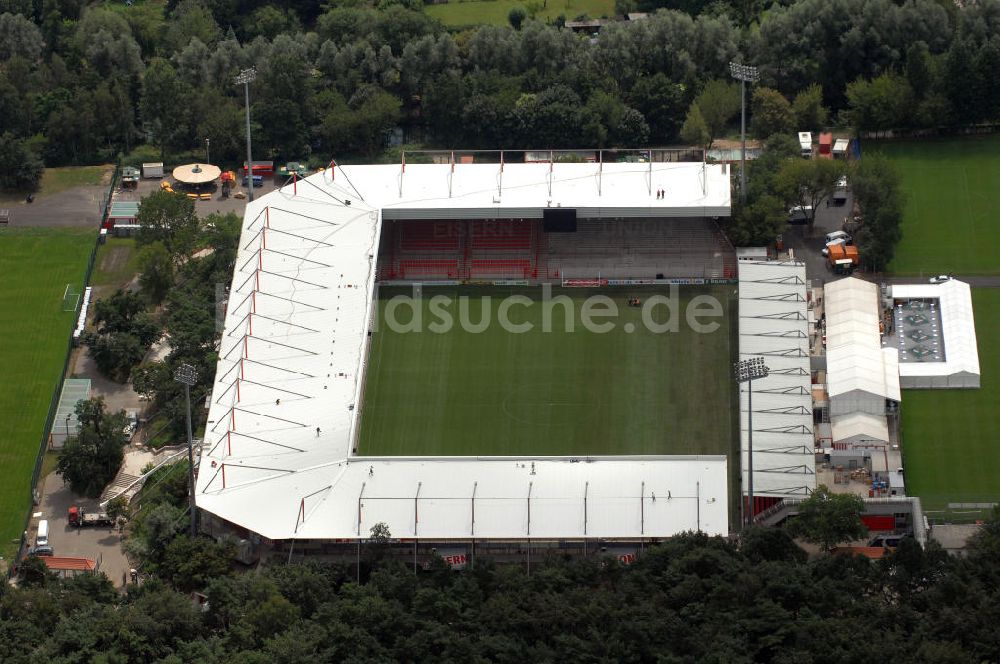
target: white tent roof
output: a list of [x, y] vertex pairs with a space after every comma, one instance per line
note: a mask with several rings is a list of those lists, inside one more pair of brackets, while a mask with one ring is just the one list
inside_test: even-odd
[[855, 391], [867, 392], [878, 397], [897, 401], [901, 399], [898, 368], [898, 356], [895, 352], [883, 353], [879, 328], [878, 288], [875, 284], [852, 277], [826, 283], [824, 292], [825, 296], [828, 393], [832, 398]]
[[886, 417], [864, 413], [852, 413], [852, 414], [831, 418], [832, 438], [834, 443], [855, 439], [866, 439], [885, 443], [889, 441], [889, 431]]
[[[801, 262], [740, 261], [739, 266], [739, 355], [741, 359], [762, 356], [770, 370], [769, 376], [752, 383], [754, 496], [784, 497], [809, 494], [815, 487], [814, 444], [809, 343], [807, 288], [805, 264]], [[740, 416], [743, 486], [747, 487], [746, 460], [749, 443], [748, 426], [749, 396], [746, 384], [740, 388]]]
[[952, 279], [940, 284], [918, 284], [896, 285], [892, 287], [893, 299], [917, 299], [938, 298], [945, 349], [945, 362], [904, 362], [899, 364], [900, 375], [904, 377], [927, 377], [963, 374], [979, 377], [980, 371], [971, 289], [967, 283]]
[[[374, 309], [375, 272], [382, 213], [390, 206], [400, 217], [422, 209], [428, 217], [522, 214], [539, 217], [550, 193], [590, 214], [623, 209], [626, 216], [662, 215], [693, 216], [728, 208], [728, 179], [718, 167], [683, 164], [605, 164], [601, 193], [594, 164], [508, 165], [504, 167], [504, 204], [496, 203], [498, 167], [447, 166], [406, 166], [403, 197], [399, 195], [400, 167], [356, 166], [328, 169], [264, 196], [247, 206], [227, 311], [197, 480], [198, 507], [270, 539], [365, 539], [373, 522], [386, 522], [394, 536], [442, 539], [478, 537], [512, 538], [664, 537], [694, 528], [714, 535], [729, 532], [726, 457], [456, 458], [357, 458], [353, 451], [368, 348], [368, 329]], [[653, 172], [653, 186], [667, 188], [667, 201], [657, 208], [655, 195], [639, 195]], [[702, 193], [699, 176], [708, 172], [709, 194]], [[447, 198], [448, 177], [453, 177], [451, 198]]]

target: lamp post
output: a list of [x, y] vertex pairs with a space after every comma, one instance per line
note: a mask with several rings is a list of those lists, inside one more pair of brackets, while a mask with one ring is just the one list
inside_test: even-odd
[[254, 198], [251, 147], [250, 105], [249, 102], [249, 84], [256, 78], [256, 70], [254, 66], [250, 68], [242, 70], [236, 78], [236, 84], [244, 84], [245, 92], [246, 122], [247, 173], [248, 185], [248, 202], [252, 202]]
[[193, 455], [193, 439], [191, 418], [190, 389], [197, 381], [197, 370], [189, 364], [182, 364], [174, 371], [174, 380], [184, 385], [186, 404], [186, 417], [189, 465], [189, 474], [190, 508], [191, 516], [190, 520], [191, 536], [195, 536], [197, 531], [195, 489]]
[[210, 164], [211, 163], [210, 156], [210, 139], [206, 137], [205, 141], [206, 145], [206, 164]]
[[749, 515], [744, 515], [744, 523], [748, 526], [752, 523], [753, 515], [753, 464], [752, 427], [752, 381], [769, 376], [769, 370], [762, 357], [749, 358], [751, 359], [740, 360], [734, 363], [734, 376], [738, 384], [747, 383], [748, 387], [748, 443], [747, 466]]
[[757, 67], [733, 62], [730, 62], [731, 75], [741, 83], [741, 149], [740, 172], [740, 201], [745, 203], [746, 197], [746, 181], [745, 177], [746, 131], [745, 121], [746, 115], [746, 83], [749, 82], [753, 83], [759, 81], [759, 72]]
[[68, 439], [70, 436], [70, 424], [71, 414], [67, 414], [66, 417], [66, 438]]

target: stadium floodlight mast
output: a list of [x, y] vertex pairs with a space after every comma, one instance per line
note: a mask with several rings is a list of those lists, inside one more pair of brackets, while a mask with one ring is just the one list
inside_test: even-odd
[[193, 441], [190, 398], [190, 388], [197, 383], [197, 370], [189, 364], [182, 364], [175, 369], [174, 380], [184, 385], [186, 404], [186, 417], [189, 465], [189, 473], [190, 507], [191, 516], [190, 520], [191, 536], [195, 537], [197, 530], [193, 451]]
[[255, 66], [247, 69], [242, 70], [236, 78], [236, 83], [244, 85], [245, 90], [246, 124], [247, 171], [248, 193], [248, 202], [253, 202], [254, 187], [252, 166], [251, 143], [250, 105], [249, 102], [249, 84], [256, 79], [256, 71]]
[[751, 359], [740, 360], [734, 363], [734, 376], [738, 384], [748, 383], [748, 444], [747, 465], [749, 514], [745, 514], [744, 520], [748, 527], [752, 522], [753, 516], [753, 482], [752, 411], [752, 381], [765, 378], [769, 375], [769, 369], [762, 357], [749, 358]]
[[759, 81], [759, 70], [754, 66], [730, 62], [731, 75], [741, 83], [741, 149], [740, 172], [740, 201], [745, 203], [746, 197], [745, 163], [746, 159], [746, 86], [747, 82], [753, 83]]

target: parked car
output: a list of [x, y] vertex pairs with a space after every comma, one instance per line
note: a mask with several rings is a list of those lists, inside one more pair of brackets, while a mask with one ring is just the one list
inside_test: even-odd
[[953, 278], [949, 275], [938, 275], [930, 278], [928, 283], [935, 284], [939, 284], [944, 283], [951, 280]]
[[837, 240], [843, 240], [849, 244], [852, 240], [851, 235], [845, 231], [839, 230], [841, 231], [834, 231], [826, 234], [825, 238], [825, 242], [828, 244]]
[[788, 223], [793, 224], [804, 224], [808, 222], [813, 212], [812, 206], [796, 206], [788, 209]]
[[30, 550], [29, 555], [40, 556], [46, 556], [50, 557], [54, 555], [54, 551], [52, 546], [47, 545], [43, 546], [36, 546]]
[[912, 537], [912, 534], [908, 533], [891, 533], [887, 534], [880, 534], [872, 538], [869, 542], [869, 546], [874, 547], [883, 547], [893, 549], [897, 548], [901, 540], [907, 537]]
[[839, 238], [832, 241], [826, 243], [824, 247], [821, 252], [824, 257], [828, 257], [830, 253], [831, 246], [837, 245], [846, 244], [846, 240], [842, 238]]

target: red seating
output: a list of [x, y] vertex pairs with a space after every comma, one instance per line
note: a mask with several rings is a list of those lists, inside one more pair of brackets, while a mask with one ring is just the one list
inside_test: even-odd
[[404, 259], [399, 261], [398, 274], [399, 278], [426, 277], [448, 278], [453, 279], [458, 278], [459, 274], [458, 259]]
[[489, 221], [474, 221], [469, 224], [469, 231], [472, 242], [471, 247], [473, 251], [482, 250], [499, 250], [510, 251], [527, 250], [531, 248], [533, 227], [531, 222], [518, 222], [497, 220]]
[[425, 252], [430, 251], [454, 252], [459, 250], [461, 241], [462, 228], [449, 221], [413, 221], [397, 224], [396, 228], [399, 235], [401, 251]]
[[533, 265], [531, 260], [527, 259], [472, 259], [471, 264], [471, 276], [494, 276], [524, 278], [533, 277]]

